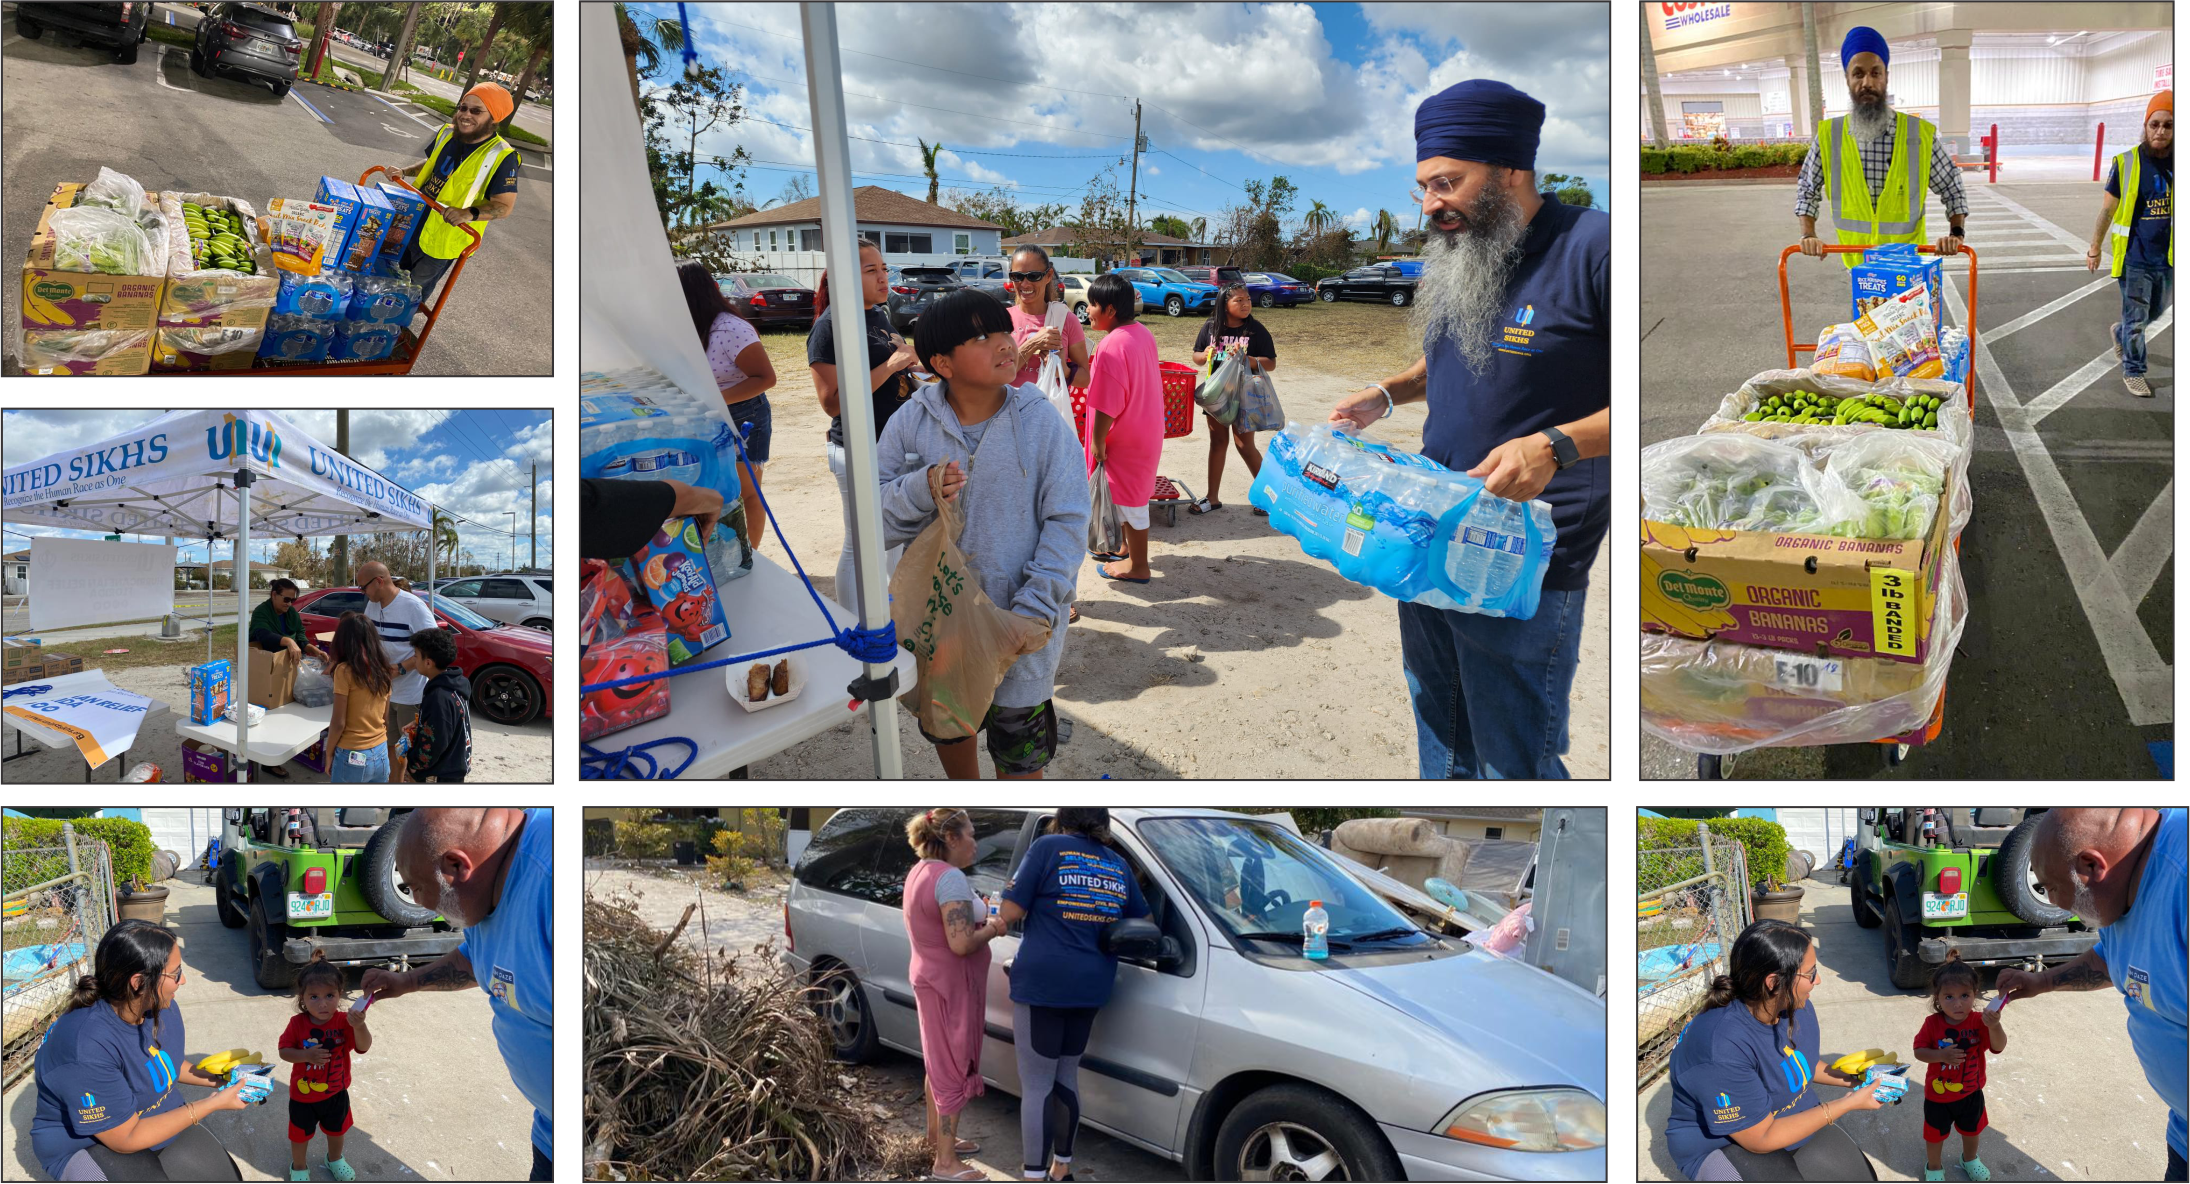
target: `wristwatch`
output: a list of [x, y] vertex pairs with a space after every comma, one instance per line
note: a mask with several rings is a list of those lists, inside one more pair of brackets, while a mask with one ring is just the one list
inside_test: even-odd
[[1555, 460], [1559, 469], [1564, 470], [1578, 462], [1580, 458], [1577, 445], [1564, 433], [1555, 428], [1545, 428], [1542, 433], [1551, 443]]

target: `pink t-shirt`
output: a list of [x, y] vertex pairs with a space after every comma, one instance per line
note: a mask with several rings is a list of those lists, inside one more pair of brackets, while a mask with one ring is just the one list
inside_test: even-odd
[[1107, 472], [1113, 500], [1120, 506], [1146, 506], [1152, 495], [1164, 437], [1164, 411], [1158, 346], [1149, 330], [1137, 321], [1108, 332], [1092, 356], [1084, 446], [1089, 453], [1089, 470], [1093, 469], [1092, 440], [1097, 412], [1107, 413], [1115, 419], [1106, 440]]
[[[1022, 344], [1028, 339], [1040, 333], [1045, 327], [1044, 317], [1027, 315], [1015, 301], [1009, 308], [1012, 321], [1012, 336], [1015, 344]], [[1062, 352], [1069, 376], [1072, 346], [1086, 342], [1085, 331], [1074, 316], [1067, 315], [1064, 320], [1061, 332], [1064, 344]], [[1020, 370], [1014, 380], [1014, 384], [1031, 385], [1038, 382], [1042, 359], [1038, 356]]]
[[749, 379], [736, 363], [737, 356], [759, 340], [757, 332], [746, 320], [727, 313], [719, 313], [711, 327], [707, 353], [709, 363], [718, 386], [725, 387], [737, 385]]

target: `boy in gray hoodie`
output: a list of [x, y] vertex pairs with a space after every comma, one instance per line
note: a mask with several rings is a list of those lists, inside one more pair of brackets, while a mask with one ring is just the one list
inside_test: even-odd
[[[896, 546], [910, 541], [938, 515], [927, 471], [939, 465], [944, 500], [963, 497], [964, 530], [958, 541], [987, 596], [997, 605], [1047, 626], [1051, 635], [1043, 648], [1023, 655], [1006, 671], [982, 726], [999, 778], [1038, 778], [1058, 747], [1058, 726], [1050, 699], [1066, 639], [1065, 625], [1084, 555], [1091, 505], [1084, 453], [1069, 426], [1034, 385], [1012, 386], [1019, 365], [1008, 311], [985, 292], [968, 288], [940, 298], [915, 326], [915, 352], [937, 380], [921, 386], [886, 425], [877, 445], [884, 545]], [[978, 778], [978, 755], [967, 737], [943, 742], [929, 735], [948, 777]]]

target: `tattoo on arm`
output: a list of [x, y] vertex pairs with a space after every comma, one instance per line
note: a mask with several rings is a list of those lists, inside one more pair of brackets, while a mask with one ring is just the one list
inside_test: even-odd
[[476, 985], [476, 980], [467, 963], [451, 960], [442, 960], [428, 966], [421, 973], [418, 989], [432, 991], [465, 989]]
[[2094, 990], [2112, 986], [2112, 980], [2102, 961], [2094, 959], [2087, 953], [2075, 960], [2065, 964], [2053, 971], [2055, 989], [2061, 990], [2080, 991]]
[[971, 939], [976, 928], [972, 918], [972, 904], [965, 901], [953, 901], [943, 906], [942, 917], [947, 934], [954, 946]]

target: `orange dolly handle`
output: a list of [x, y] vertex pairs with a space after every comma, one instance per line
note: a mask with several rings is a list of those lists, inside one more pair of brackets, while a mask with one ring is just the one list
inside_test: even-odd
[[[1778, 274], [1783, 320], [1787, 367], [1792, 370], [1798, 367], [1798, 353], [1815, 353], [1818, 344], [1795, 342], [1787, 267], [1787, 259], [1802, 252], [1799, 244], [1784, 248], [1778, 261]], [[1978, 268], [1977, 253], [1965, 244], [1960, 249], [1968, 258], [1968, 303], [1965, 328], [1972, 338], [1972, 359], [1965, 383], [1970, 409], [1974, 415], [1975, 349]], [[1828, 255], [1858, 253], [1868, 250], [1869, 246], [1826, 244], [1822, 248]], [[1918, 253], [1937, 254], [1936, 247], [1927, 244], [1917, 246]]]

